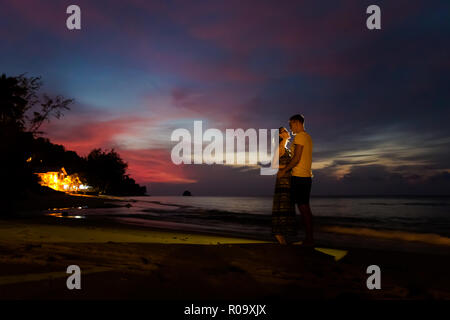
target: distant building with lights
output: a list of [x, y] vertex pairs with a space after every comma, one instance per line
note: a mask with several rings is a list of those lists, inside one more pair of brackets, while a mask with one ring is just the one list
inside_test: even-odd
[[40, 178], [40, 182], [39, 182], [42, 186], [46, 186], [55, 190], [59, 191], [68, 192], [72, 192], [83, 191], [89, 188], [89, 186], [83, 185], [79, 177], [76, 173], [69, 175], [63, 166], [59, 169], [53, 168], [49, 168], [38, 170], [39, 171], [34, 173]]

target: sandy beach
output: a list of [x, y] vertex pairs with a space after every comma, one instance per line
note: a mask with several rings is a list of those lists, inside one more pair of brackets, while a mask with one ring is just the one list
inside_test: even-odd
[[[180, 300], [262, 299], [272, 301], [294, 299], [450, 299], [450, 280], [447, 275], [450, 265], [449, 255], [389, 251], [347, 247], [338, 249], [349, 251], [344, 257], [337, 261], [330, 255], [296, 245], [282, 246], [272, 242], [244, 238], [219, 236], [188, 232], [179, 232], [125, 225], [99, 219], [69, 219], [50, 217], [26, 217], [28, 218], [0, 220], [0, 299], [129, 299]], [[382, 271], [382, 290], [368, 290], [366, 285], [368, 265], [378, 264]], [[66, 270], [69, 265], [78, 265], [82, 271], [82, 290], [68, 290], [66, 286], [67, 275]]]

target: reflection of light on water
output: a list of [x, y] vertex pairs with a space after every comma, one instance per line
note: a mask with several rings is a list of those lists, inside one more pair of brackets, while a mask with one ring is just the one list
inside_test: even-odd
[[85, 217], [86, 216], [72, 215], [72, 216], [67, 214], [63, 214], [62, 212], [58, 212], [54, 213], [49, 213], [45, 215], [50, 216], [61, 218], [67, 218], [84, 219]]
[[79, 209], [79, 210], [83, 209], [87, 209], [89, 207], [87, 206], [79, 206], [77, 207], [72, 207], [68, 208], [70, 207], [64, 208], [49, 208], [48, 211], [60, 211], [74, 209]]

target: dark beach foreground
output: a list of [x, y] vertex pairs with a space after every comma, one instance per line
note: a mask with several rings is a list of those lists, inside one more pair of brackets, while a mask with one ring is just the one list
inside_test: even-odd
[[[19, 299], [143, 299], [176, 301], [213, 300], [259, 300], [272, 301], [306, 299], [450, 299], [450, 279], [447, 274], [450, 269], [450, 259], [448, 255], [389, 251], [346, 247], [348, 254], [338, 262], [331, 256], [296, 245], [286, 246], [250, 239], [134, 227], [101, 220], [82, 221], [75, 219], [56, 219], [48, 217], [13, 219], [0, 221], [0, 299], [14, 300]], [[82, 270], [81, 290], [69, 290], [66, 286], [67, 275], [66, 270], [69, 265], [78, 265]], [[369, 290], [366, 285], [367, 267], [375, 264], [381, 268], [381, 290]]]

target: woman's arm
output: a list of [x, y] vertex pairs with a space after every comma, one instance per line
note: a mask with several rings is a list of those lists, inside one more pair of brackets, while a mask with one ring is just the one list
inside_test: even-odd
[[283, 176], [286, 172], [290, 170], [298, 164], [301, 158], [301, 157], [303, 150], [303, 145], [296, 144], [295, 147], [294, 151], [294, 155], [293, 157], [287, 166], [282, 169], [278, 171], [278, 176]]
[[278, 147], [275, 151], [271, 164], [272, 169], [278, 169], [279, 167], [279, 149]]

